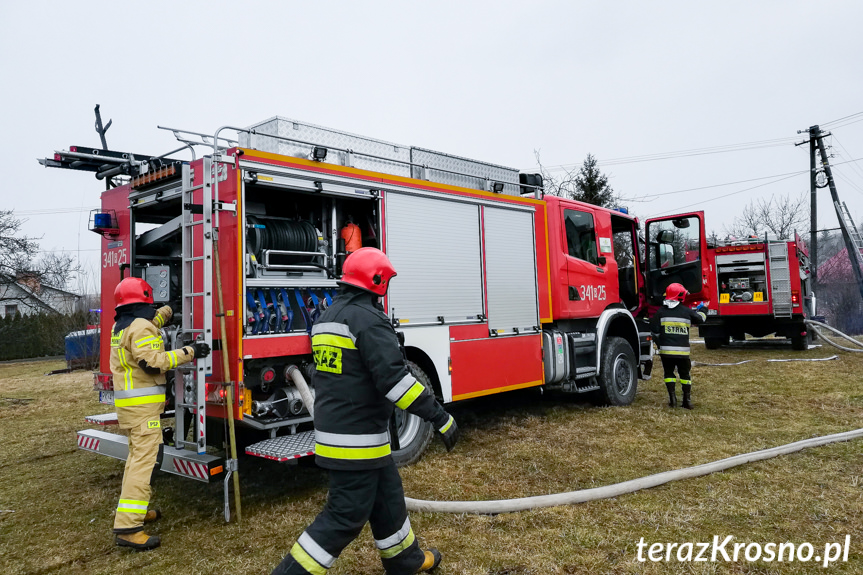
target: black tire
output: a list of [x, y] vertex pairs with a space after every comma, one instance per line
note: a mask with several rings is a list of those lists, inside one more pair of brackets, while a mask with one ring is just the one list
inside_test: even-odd
[[637, 395], [638, 369], [636, 357], [628, 341], [620, 337], [612, 336], [607, 338], [602, 350], [602, 355], [600, 365], [600, 372], [597, 378], [597, 382], [600, 388], [595, 395], [595, 402], [599, 405], [624, 406], [631, 404]]
[[[399, 449], [391, 452], [397, 467], [409, 466], [419, 460], [428, 447], [432, 439], [434, 430], [432, 424], [411, 413], [395, 407], [396, 415], [396, 427], [399, 437]], [[430, 391], [434, 389], [429, 377], [419, 366], [412, 362], [407, 362], [408, 367], [416, 379]]]
[[792, 347], [793, 350], [800, 351], [807, 350], [812, 340], [811, 332], [807, 331], [807, 335], [803, 336], [794, 336], [790, 338]]
[[728, 336], [724, 336], [720, 337], [704, 337], [704, 341], [706, 349], [714, 350], [728, 344], [729, 340]]

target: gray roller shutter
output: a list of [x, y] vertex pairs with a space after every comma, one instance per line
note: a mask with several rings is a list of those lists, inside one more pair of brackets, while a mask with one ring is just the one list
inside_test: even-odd
[[386, 251], [398, 274], [389, 289], [388, 316], [394, 308], [396, 318], [414, 323], [436, 322], [441, 315], [447, 323], [476, 319], [483, 311], [479, 217], [479, 209], [477, 205], [389, 192], [385, 196]]
[[534, 213], [498, 208], [484, 207], [484, 217], [489, 329], [494, 332], [505, 333], [528, 330], [540, 325], [539, 320], [535, 256]]

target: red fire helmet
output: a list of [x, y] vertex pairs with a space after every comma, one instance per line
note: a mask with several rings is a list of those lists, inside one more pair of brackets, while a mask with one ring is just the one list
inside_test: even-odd
[[665, 297], [666, 300], [676, 300], [682, 303], [688, 293], [687, 291], [680, 283], [672, 283], [666, 288]]
[[129, 277], [122, 280], [117, 286], [114, 291], [115, 307], [137, 303], [143, 303], [152, 304], [154, 303], [152, 287], [143, 279], [134, 277]]
[[365, 247], [349, 254], [344, 263], [342, 279], [338, 283], [351, 285], [381, 296], [386, 294], [391, 279], [397, 275], [395, 270], [387, 256], [377, 248]]

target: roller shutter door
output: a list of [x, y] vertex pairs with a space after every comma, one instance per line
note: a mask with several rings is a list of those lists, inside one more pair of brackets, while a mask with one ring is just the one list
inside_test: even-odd
[[385, 197], [386, 251], [398, 274], [391, 284], [387, 313], [408, 324], [435, 322], [442, 316], [447, 323], [474, 320], [483, 312], [479, 218], [479, 206], [445, 200], [388, 192]]
[[484, 207], [484, 216], [489, 330], [499, 334], [514, 333], [516, 329], [522, 332], [540, 325], [538, 305], [534, 229], [534, 213], [507, 209]]

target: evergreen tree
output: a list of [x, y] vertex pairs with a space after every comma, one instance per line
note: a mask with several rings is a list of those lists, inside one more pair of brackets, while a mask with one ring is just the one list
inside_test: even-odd
[[589, 153], [575, 178], [572, 199], [604, 207], [615, 207], [617, 200], [614, 191], [608, 184], [608, 177], [598, 169], [596, 157]]

